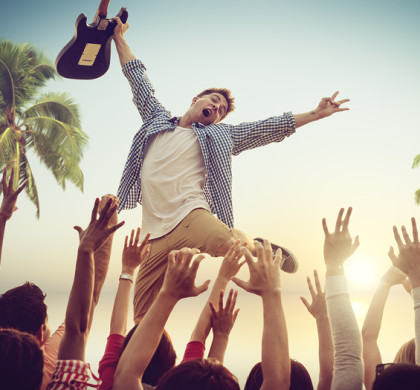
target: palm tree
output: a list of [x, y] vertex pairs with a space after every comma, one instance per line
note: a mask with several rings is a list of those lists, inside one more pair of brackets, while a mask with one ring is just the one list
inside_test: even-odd
[[83, 153], [83, 149], [87, 143], [87, 136], [80, 128], [80, 120], [77, 106], [66, 93], [40, 93], [40, 89], [45, 86], [48, 80], [54, 78], [58, 75], [52, 63], [29, 43], [17, 44], [3, 39], [0, 43], [0, 171], [6, 166], [15, 169], [15, 186], [27, 180], [26, 194], [36, 206], [39, 219], [39, 200], [37, 188], [29, 161], [30, 155], [36, 155], [45, 166], [51, 171], [59, 185], [65, 190], [66, 179], [83, 191], [83, 174], [79, 166]]

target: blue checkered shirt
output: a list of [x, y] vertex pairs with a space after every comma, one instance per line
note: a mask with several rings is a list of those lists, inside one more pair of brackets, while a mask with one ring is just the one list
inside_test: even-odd
[[[232, 201], [232, 155], [237, 155], [243, 151], [265, 145], [274, 142], [279, 142], [295, 132], [295, 120], [291, 112], [255, 122], [242, 123], [238, 125], [230, 125], [221, 123], [205, 126], [198, 122], [192, 124], [193, 129], [196, 133], [202, 150], [207, 174], [204, 192], [213, 214], [216, 214], [219, 219], [232, 229], [234, 223]], [[154, 89], [146, 74], [146, 68], [138, 59], [127, 62], [123, 67], [123, 71], [129, 82], [133, 93], [133, 100], [143, 120], [143, 124], [139, 131], [135, 134], [123, 173], [117, 194], [119, 198], [119, 210], [136, 208], [137, 202], [142, 202], [141, 181], [142, 166], [147, 144], [151, 136], [161, 131], [174, 130], [178, 124], [179, 118], [172, 117], [170, 112], [161, 105], [154, 95]]]

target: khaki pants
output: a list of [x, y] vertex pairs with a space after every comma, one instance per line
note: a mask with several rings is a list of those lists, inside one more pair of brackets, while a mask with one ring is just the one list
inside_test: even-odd
[[165, 273], [167, 266], [167, 259], [168, 255], [171, 250], [178, 250], [184, 247], [193, 248], [197, 248], [202, 252], [215, 256], [219, 248], [227, 241], [233, 237], [232, 230], [205, 209], [198, 208], [192, 211], [169, 233], [161, 237], [150, 241], [151, 247], [149, 257], [141, 266], [137, 274], [134, 295], [134, 318], [137, 319], [145, 314], [155, 299], [163, 283]]

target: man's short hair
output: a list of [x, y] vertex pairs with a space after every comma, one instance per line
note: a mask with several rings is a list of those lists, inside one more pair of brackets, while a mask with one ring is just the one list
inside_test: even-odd
[[27, 282], [22, 285], [9, 290], [0, 296], [0, 328], [11, 328], [36, 335], [41, 326], [45, 324], [47, 315], [47, 307], [44, 301], [46, 295], [41, 290], [39, 287], [32, 283]]
[[156, 390], [172, 390], [176, 389], [191, 390], [240, 390], [237, 379], [230, 371], [217, 361], [213, 359], [199, 359], [197, 360], [191, 360], [181, 364], [170, 370], [166, 374], [162, 376], [158, 383]]
[[223, 88], [210, 88], [203, 91], [196, 96], [198, 97], [202, 97], [206, 95], [209, 95], [213, 93], [218, 93], [224, 96], [227, 102], [228, 106], [225, 115], [220, 119], [223, 120], [231, 111], [232, 113], [235, 109], [235, 103], [234, 105], [235, 98], [231, 95], [231, 91], [229, 89]]
[[33, 335], [13, 329], [2, 329], [0, 332], [0, 387], [6, 389], [33, 390], [39, 390], [41, 386], [43, 374], [43, 354], [36, 339]]

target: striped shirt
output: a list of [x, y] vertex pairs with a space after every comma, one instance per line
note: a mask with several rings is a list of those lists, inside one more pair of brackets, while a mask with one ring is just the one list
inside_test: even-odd
[[[196, 133], [202, 150], [207, 173], [206, 182], [204, 192], [212, 212], [231, 229], [234, 225], [232, 199], [232, 155], [237, 155], [243, 151], [251, 149], [274, 142], [279, 142], [295, 132], [295, 119], [289, 111], [281, 116], [276, 116], [263, 120], [232, 125], [221, 123], [206, 126], [198, 122], [192, 123], [192, 128]], [[143, 124], [139, 131], [135, 134], [123, 172], [117, 194], [119, 198], [119, 211], [136, 207], [137, 203], [142, 203], [141, 178], [142, 164], [148, 142], [151, 136], [161, 131], [175, 130], [180, 118], [172, 117], [171, 113], [155, 98], [153, 87], [146, 74], [146, 69], [142, 62], [136, 59], [128, 62], [123, 66], [123, 71], [129, 82], [133, 93], [133, 100], [143, 120]]]
[[[91, 372], [90, 365], [80, 360], [57, 360], [54, 372], [47, 388], [47, 390], [85, 390], [89, 387], [92, 388], [98, 388], [101, 382], [99, 378], [98, 378]], [[97, 382], [95, 384], [91, 383], [88, 383], [91, 377]]]

